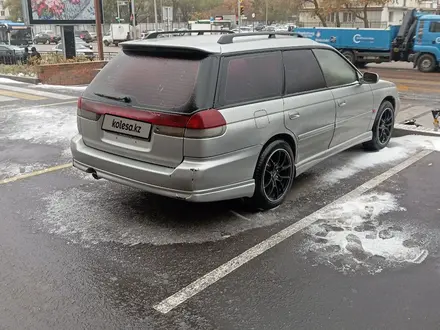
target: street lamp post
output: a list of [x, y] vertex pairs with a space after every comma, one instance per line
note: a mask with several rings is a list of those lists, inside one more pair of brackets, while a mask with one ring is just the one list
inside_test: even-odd
[[99, 0], [94, 0], [95, 11], [96, 27], [96, 31], [98, 46], [98, 57], [100, 61], [104, 60], [103, 46], [102, 33], [102, 27], [101, 6], [101, 1]]
[[268, 0], [265, 1], [266, 8], [264, 9], [266, 9], [265, 16], [266, 16], [265, 18], [265, 22], [266, 20], [265, 24], [267, 27], [268, 21]]
[[157, 8], [157, 0], [154, 0], [154, 6], [155, 22], [155, 31], [158, 31], [158, 23]]
[[135, 7], [134, 0], [131, 0], [131, 11], [132, 15], [133, 31], [133, 40], [136, 40], [137, 33], [136, 28], [135, 11]]

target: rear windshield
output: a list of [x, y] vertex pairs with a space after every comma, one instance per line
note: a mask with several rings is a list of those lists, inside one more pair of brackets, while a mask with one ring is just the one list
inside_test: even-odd
[[[213, 103], [216, 77], [216, 72], [213, 68], [214, 59], [200, 53], [194, 54], [143, 52], [125, 51], [109, 62], [88, 87], [84, 96], [90, 98], [96, 98], [96, 94], [108, 95], [115, 97], [129, 97], [132, 101], [130, 105], [139, 107], [149, 110], [156, 110], [181, 113], [190, 113], [197, 110], [211, 107]], [[101, 97], [101, 101], [106, 100]]]

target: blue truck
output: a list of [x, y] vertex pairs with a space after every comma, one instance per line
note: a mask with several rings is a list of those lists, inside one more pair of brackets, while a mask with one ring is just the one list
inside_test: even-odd
[[298, 27], [293, 30], [305, 37], [312, 39], [318, 42], [330, 45], [342, 52], [352, 63], [359, 67], [363, 67], [368, 63], [378, 63], [394, 61], [400, 61], [413, 62], [413, 66], [418, 68], [420, 72], [432, 72], [439, 68], [440, 64], [440, 15], [430, 15], [421, 13], [414, 9], [406, 13], [402, 21], [402, 25], [391, 25], [386, 29], [358, 28], [338, 28], [318, 27], [306, 28]]

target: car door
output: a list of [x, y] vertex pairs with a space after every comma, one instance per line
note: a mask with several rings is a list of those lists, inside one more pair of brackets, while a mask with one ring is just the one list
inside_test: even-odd
[[285, 71], [284, 114], [286, 128], [296, 135], [297, 139], [297, 163], [307, 162], [312, 158], [327, 151], [333, 136], [335, 123], [336, 109], [334, 98], [332, 92], [327, 89], [325, 80], [319, 65], [313, 54], [311, 49], [298, 49], [283, 52], [283, 60]]
[[[438, 61], [440, 58], [440, 19], [436, 20], [429, 21], [429, 26], [426, 31], [424, 36], [422, 39], [422, 43], [427, 46], [432, 47], [432, 51]], [[428, 23], [427, 21], [425, 24]]]
[[362, 138], [365, 133], [368, 133], [374, 110], [373, 105], [374, 104], [373, 95], [370, 85], [361, 83], [359, 78], [360, 76], [359, 72], [349, 63], [345, 57], [335, 50], [326, 48], [318, 48], [313, 51], [321, 67], [327, 86], [333, 94], [336, 104], [336, 119], [334, 135], [330, 145], [331, 148], [342, 144], [351, 144], [357, 140]]

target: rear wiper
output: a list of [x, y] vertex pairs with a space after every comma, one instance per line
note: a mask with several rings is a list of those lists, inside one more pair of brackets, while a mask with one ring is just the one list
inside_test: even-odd
[[121, 101], [126, 103], [130, 103], [131, 102], [131, 98], [127, 96], [120, 97], [116, 96], [109, 95], [98, 93], [94, 93], [95, 95], [106, 98], [114, 100]]

